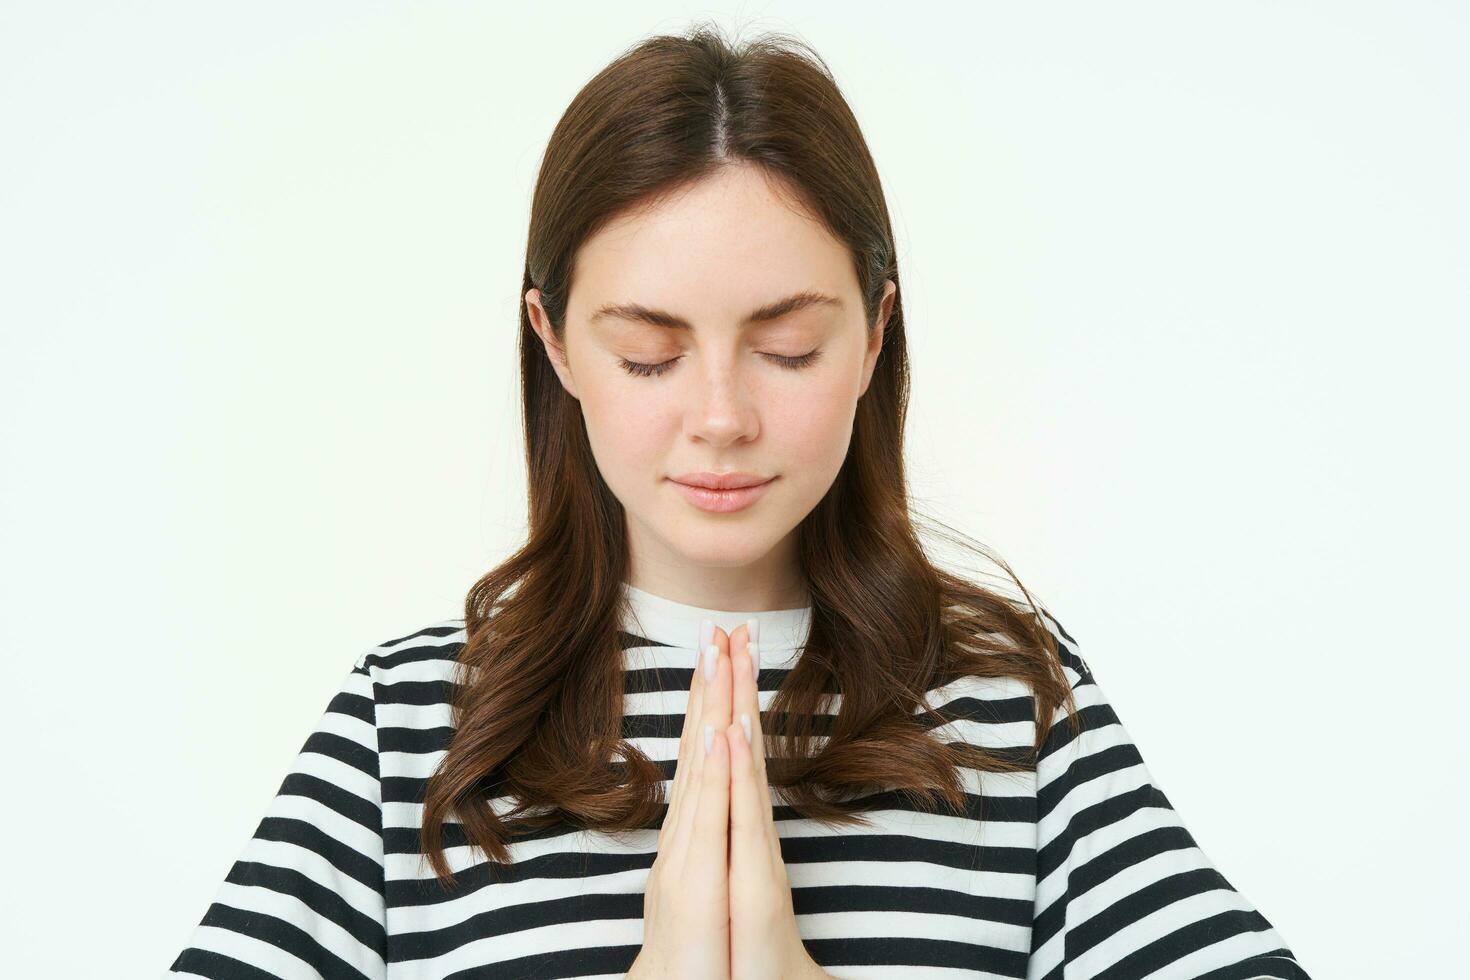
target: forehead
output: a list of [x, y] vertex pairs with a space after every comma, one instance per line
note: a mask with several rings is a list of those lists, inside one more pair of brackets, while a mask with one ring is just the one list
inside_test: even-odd
[[[577, 254], [568, 309], [572, 318], [586, 320], [603, 306], [624, 304], [676, 311], [689, 320], [738, 323], [773, 301], [808, 291], [850, 301], [858, 296], [856, 274], [849, 250], [787, 196], [779, 193], [754, 168], [727, 168], [716, 175], [679, 189], [641, 208], [617, 216], [584, 243]], [[810, 308], [833, 309], [831, 304], [816, 303]]]

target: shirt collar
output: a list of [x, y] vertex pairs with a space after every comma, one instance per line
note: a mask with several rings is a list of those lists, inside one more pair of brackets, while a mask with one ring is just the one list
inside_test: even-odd
[[728, 634], [752, 617], [759, 621], [758, 643], [761, 654], [761, 667], [767, 669], [790, 668], [799, 657], [809, 634], [812, 605], [787, 609], [755, 611], [722, 610], [695, 606], [659, 596], [625, 582], [622, 586], [627, 605], [623, 623], [624, 631], [656, 643], [689, 650], [692, 656], [698, 649], [700, 622], [707, 617]]

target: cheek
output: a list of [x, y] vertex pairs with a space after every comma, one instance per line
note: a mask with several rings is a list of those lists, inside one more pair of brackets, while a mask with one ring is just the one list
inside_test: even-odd
[[657, 399], [629, 397], [625, 387], [614, 384], [584, 386], [582, 390], [582, 411], [594, 457], [606, 481], [614, 490], [631, 492], [648, 481], [648, 474], [664, 456], [669, 440], [670, 416]]
[[850, 440], [855, 407], [850, 391], [835, 385], [792, 392], [783, 398], [778, 408], [765, 412], [767, 437], [782, 447], [783, 462], [798, 463], [814, 477], [832, 477], [846, 456]]

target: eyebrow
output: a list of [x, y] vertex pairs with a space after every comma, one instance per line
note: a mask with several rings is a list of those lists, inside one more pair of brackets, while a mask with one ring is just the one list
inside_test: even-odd
[[[604, 318], [612, 318], [676, 329], [693, 330], [692, 324], [688, 320], [673, 313], [650, 308], [637, 303], [605, 304], [592, 313], [590, 320], [595, 321]], [[828, 305], [841, 309], [844, 305], [840, 299], [814, 290], [804, 290], [762, 306], [748, 314], [742, 321], [743, 325], [772, 321], [802, 309], [817, 305]]]

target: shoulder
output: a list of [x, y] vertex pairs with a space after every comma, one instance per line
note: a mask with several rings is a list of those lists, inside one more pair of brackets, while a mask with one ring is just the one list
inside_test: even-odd
[[[353, 739], [380, 757], [371, 770], [380, 778], [401, 775], [394, 755], [383, 757], [383, 752], [419, 754], [443, 748], [453, 727], [452, 712], [456, 668], [465, 640], [464, 621], [456, 618], [433, 622], [384, 640], [360, 652], [328, 709], [332, 726], [350, 726], [341, 716], [348, 716], [365, 726], [360, 730], [353, 726]], [[370, 770], [366, 762], [359, 767]]]
[[382, 712], [386, 707], [407, 722], [407, 713], [425, 709], [434, 710], [447, 705], [451, 699], [459, 655], [465, 644], [466, 637], [464, 619], [446, 619], [425, 624], [409, 632], [386, 639], [359, 653], [351, 671], [380, 711], [379, 721], [383, 722]]
[[[1013, 741], [1031, 746], [1043, 758], [1070, 743], [1081, 729], [1106, 727], [1112, 722], [1111, 709], [1095, 679], [1076, 634], [1040, 599], [991, 589], [990, 617], [1007, 621], [1004, 627], [988, 631], [983, 614], [966, 624], [967, 629], [980, 628], [975, 636], [984, 648], [994, 651], [998, 667], [983, 677], [965, 676], [957, 689], [973, 699], [953, 706], [963, 705], [969, 718], [987, 722], [1006, 721], [1015, 723], [1019, 733], [1023, 720], [1028, 730]], [[964, 618], [966, 606], [950, 609]]]
[[1074, 689], [1081, 685], [1092, 681], [1092, 670], [1082, 654], [1079, 642], [1045, 606], [1038, 605], [1041, 621], [1055, 643], [1058, 660], [1071, 685]]
[[456, 618], [437, 621], [422, 626], [408, 633], [383, 640], [359, 653], [353, 667], [354, 671], [378, 677], [415, 664], [432, 663], [455, 663], [465, 641], [465, 620]]
[[[993, 584], [986, 582], [986, 600], [983, 605], [972, 601], [951, 602], [945, 606], [945, 621], [962, 623], [960, 644], [964, 646], [972, 644], [1007, 655], [1020, 655], [1019, 646], [1024, 645], [1026, 658], [1032, 659], [1041, 652], [1034, 624], [1041, 624], [1053, 650], [1045, 651], [1048, 670], [1055, 675], [1059, 671], [1073, 689], [1091, 681], [1091, 668], [1082, 653], [1081, 644], [1044, 603], [1003, 583]], [[1031, 635], [1025, 640], [1020, 639], [1023, 632]]]

